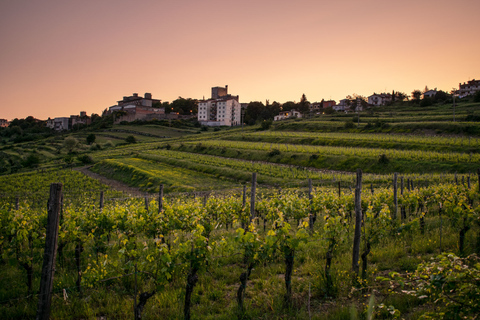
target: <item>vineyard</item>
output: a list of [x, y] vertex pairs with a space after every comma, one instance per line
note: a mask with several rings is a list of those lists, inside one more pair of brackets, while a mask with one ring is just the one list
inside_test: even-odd
[[[273, 122], [269, 128], [263, 124], [233, 128], [209, 128], [176, 122], [119, 125], [53, 136], [42, 140], [0, 145], [0, 309], [1, 319], [37, 319], [50, 304], [50, 319], [439, 319], [476, 319], [480, 313], [480, 171], [480, 126], [474, 121], [479, 103], [461, 102], [453, 122], [449, 105], [428, 106], [420, 110], [409, 105], [375, 108], [359, 115], [339, 113]], [[34, 155], [39, 161], [36, 166], [26, 161]], [[116, 190], [84, 174], [96, 176]]]
[[[1, 229], [3, 269], [1, 279], [0, 300], [3, 318], [34, 317], [38, 300], [34, 288], [38, 287], [45, 236], [46, 204], [49, 182], [61, 181], [64, 187], [51, 315], [52, 319], [105, 317], [132, 318], [135, 311], [137, 318], [226, 318], [236, 317], [261, 318], [264, 313], [273, 317], [312, 318], [337, 317], [354, 312], [360, 318], [373, 313], [376, 318], [387, 319], [402, 315], [413, 319], [423, 312], [455, 312], [459, 307], [461, 316], [472, 316], [479, 312], [478, 299], [468, 298], [479, 294], [478, 284], [470, 283], [469, 277], [479, 277], [478, 261], [469, 255], [480, 252], [480, 202], [478, 182], [438, 184], [424, 187], [372, 188], [358, 185], [354, 191], [314, 186], [297, 189], [256, 188], [256, 184], [219, 194], [185, 194], [181, 197], [169, 195], [164, 198], [162, 193], [141, 198], [132, 198], [106, 188], [74, 171], [65, 170], [40, 173], [29, 183], [36, 192], [25, 192], [28, 175], [4, 177], [2, 184]], [[431, 262], [447, 264], [470, 261], [475, 267], [454, 281], [447, 277], [436, 280], [459, 289], [452, 296], [443, 288], [431, 290], [436, 285], [424, 279], [434, 267], [423, 265], [424, 271], [416, 265], [444, 252], [453, 252]], [[351, 258], [357, 214], [362, 211], [361, 236], [356, 261]], [[347, 307], [333, 301], [349, 301]], [[452, 272], [462, 273], [453, 266]], [[325, 303], [332, 307], [324, 311]], [[447, 305], [438, 302], [449, 300]]]

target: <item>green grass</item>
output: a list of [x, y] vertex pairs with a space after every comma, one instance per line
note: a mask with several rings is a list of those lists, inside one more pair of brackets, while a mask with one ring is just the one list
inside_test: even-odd
[[159, 184], [164, 184], [167, 192], [180, 192], [206, 190], [231, 189], [240, 186], [232, 181], [222, 181], [215, 178], [214, 176], [176, 167], [137, 158], [126, 158], [119, 160], [105, 160], [95, 165], [92, 169], [92, 171], [101, 173], [105, 176], [125, 182], [131, 186], [138, 187], [143, 191], [158, 192]]

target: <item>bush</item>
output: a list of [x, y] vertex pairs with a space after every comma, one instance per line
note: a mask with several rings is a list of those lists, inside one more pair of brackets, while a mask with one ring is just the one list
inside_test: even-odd
[[480, 91], [477, 91], [474, 96], [473, 101], [476, 102], [480, 102]]
[[381, 164], [388, 164], [390, 160], [388, 158], [386, 155], [387, 154], [381, 154], [379, 157], [378, 162]]
[[281, 153], [278, 149], [274, 149], [272, 150], [268, 153], [269, 158], [270, 157], [274, 157], [272, 156], [280, 155]]
[[353, 121], [345, 121], [344, 126], [346, 129], [350, 129], [355, 128], [355, 125]]
[[137, 142], [135, 136], [131, 135], [129, 136], [127, 136], [127, 138], [125, 140], [127, 143], [132, 144]]
[[94, 143], [90, 146], [90, 150], [92, 151], [101, 150], [101, 146], [99, 144], [95, 143]]
[[82, 163], [85, 164], [90, 164], [94, 163], [93, 158], [91, 156], [87, 155], [83, 155], [76, 158]]
[[314, 154], [310, 156], [310, 160], [316, 160], [320, 157], [316, 154]]
[[261, 130], [268, 130], [271, 126], [273, 122], [271, 121], [273, 120], [263, 120], [265, 121], [261, 122]]
[[88, 135], [86, 139], [87, 144], [90, 145], [95, 142], [96, 138], [95, 134], [92, 133]]
[[433, 105], [433, 101], [432, 99], [427, 97], [428, 98], [424, 98], [421, 102], [420, 105], [421, 107], [425, 107]]
[[22, 163], [23, 166], [25, 167], [34, 168], [39, 166], [40, 160], [39, 156], [33, 153], [32, 153], [27, 156], [27, 157]]

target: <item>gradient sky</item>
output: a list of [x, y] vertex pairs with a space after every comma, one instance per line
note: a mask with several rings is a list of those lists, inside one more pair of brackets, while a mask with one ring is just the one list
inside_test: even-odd
[[54, 0], [0, 0], [0, 91], [1, 101], [0, 118], [10, 119], [31, 116], [42, 119], [72, 115], [80, 112], [99, 113], [129, 94], [151, 92], [154, 98], [171, 101], [179, 97], [196, 98], [210, 97], [211, 87], [229, 85], [229, 93], [239, 95], [241, 102], [260, 101], [298, 101], [304, 92], [311, 103], [323, 99], [339, 100], [354, 92], [368, 97], [371, 93], [396, 90], [409, 94], [415, 89], [423, 90], [425, 86], [449, 91], [461, 82], [480, 78], [480, 0], [404, 0], [400, 1], [378, 0], [316, 0], [243, 0], [239, 1], [217, 0], [88, 0], [76, 1]]

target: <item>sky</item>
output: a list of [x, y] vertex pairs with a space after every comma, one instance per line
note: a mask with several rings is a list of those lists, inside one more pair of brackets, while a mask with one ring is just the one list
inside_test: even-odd
[[236, 0], [88, 0], [76, 1], [54, 0], [0, 0], [0, 118], [11, 120], [31, 116], [41, 119], [74, 115], [82, 111], [99, 114], [125, 96], [150, 92], [153, 98], [171, 102], [179, 97], [199, 99], [211, 97], [211, 87], [228, 85], [229, 93], [240, 96], [240, 102], [261, 101], [299, 101], [303, 93], [310, 102], [332, 99], [337, 101], [355, 93], [365, 96], [382, 92], [400, 91], [409, 94], [416, 89], [433, 88], [448, 91], [469, 80], [480, 79], [480, 1], [476, 0], [334, 0]]

